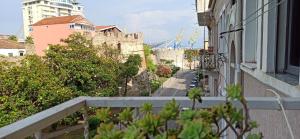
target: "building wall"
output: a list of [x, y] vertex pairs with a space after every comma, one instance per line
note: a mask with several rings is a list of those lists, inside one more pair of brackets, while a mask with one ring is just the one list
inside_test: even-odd
[[[160, 49], [156, 49], [154, 52], [155, 57], [156, 55], [156, 60], [159, 65], [160, 61], [160, 60], [164, 59], [165, 60], [172, 60], [175, 66], [185, 69], [189, 69], [189, 62], [185, 59], [185, 55], [184, 53], [185, 49], [172, 49], [166, 48], [162, 48]], [[199, 65], [199, 60], [195, 60], [195, 61], [191, 63], [191, 65], [192, 69], [193, 69]]]
[[0, 47], [0, 55], [9, 56], [9, 53], [12, 53], [13, 55], [13, 57], [20, 56], [20, 51], [22, 51], [24, 55], [26, 54], [26, 50], [24, 49], [1, 49]]
[[[30, 32], [30, 25], [35, 23], [45, 18], [49, 17], [60, 16], [79, 15], [83, 15], [83, 6], [78, 5], [70, 3], [67, 1], [63, 3], [56, 0], [48, 1], [50, 0], [23, 0], [23, 5], [22, 9], [23, 15], [23, 19], [24, 37], [29, 36]], [[67, 6], [60, 6], [56, 4], [63, 4]], [[31, 3], [34, 2], [36, 3]]]
[[74, 29], [70, 29], [69, 24], [59, 24], [55, 25], [49, 25], [37, 26], [33, 26], [33, 30], [31, 34], [32, 37], [34, 41], [35, 49], [35, 53], [40, 56], [42, 56], [46, 53], [44, 51], [48, 49], [50, 43], [51, 44], [62, 44], [61, 39], [65, 39], [66, 38], [70, 35], [74, 33], [75, 33], [75, 31]]
[[146, 62], [144, 53], [144, 49], [143, 44], [144, 42], [142, 33], [138, 33], [126, 34], [112, 30], [113, 31], [105, 33], [103, 32], [96, 32], [95, 36], [93, 37], [93, 41], [94, 45], [99, 46], [100, 46], [104, 43], [105, 43], [116, 49], [119, 49], [118, 46], [120, 46], [120, 50], [122, 56], [121, 58], [122, 62], [125, 62], [127, 59], [129, 55], [138, 54], [141, 56], [142, 60], [142, 65], [140, 71], [140, 72], [146, 69]]
[[[251, 110], [250, 113], [251, 119], [256, 121], [259, 125], [259, 129], [253, 130], [256, 132], [262, 132], [265, 139], [286, 139], [291, 138], [289, 134], [289, 133], [286, 122], [284, 119], [282, 111], [274, 110]], [[244, 84], [243, 85], [243, 90], [246, 97], [276, 97], [271, 93], [266, 90], [267, 89], [271, 89], [277, 92], [282, 96], [280, 97], [287, 97], [284, 94], [272, 87], [261, 82], [249, 74], [248, 74], [244, 72], [242, 75]], [[288, 119], [291, 125], [295, 135], [295, 138], [300, 138], [300, 132], [297, 132], [300, 127], [300, 111], [288, 110], [287, 113]]]
[[[220, 82], [218, 88], [220, 92], [224, 91], [225, 84], [234, 83], [232, 79], [237, 80], [236, 75], [230, 68], [237, 70], [236, 65], [241, 64], [242, 76], [242, 82], [243, 92], [246, 97], [270, 97], [275, 95], [267, 92], [266, 89], [271, 89], [276, 91], [283, 97], [300, 97], [299, 79], [298, 75], [290, 75], [282, 72], [284, 68], [285, 57], [285, 53], [287, 46], [286, 30], [287, 22], [280, 22], [281, 20], [287, 20], [286, 14], [287, 6], [286, 2], [280, 5], [278, 9], [273, 8], [277, 2], [272, 2], [264, 7], [264, 11], [270, 10], [262, 16], [257, 17], [257, 19], [250, 18], [247, 20], [254, 20], [253, 22], [247, 23], [243, 30], [242, 47], [243, 52], [231, 51], [236, 49], [231, 49], [233, 42], [237, 48], [236, 37], [237, 33], [231, 33], [224, 36], [225, 40], [220, 38], [220, 32], [231, 30], [230, 25], [240, 24], [234, 20], [237, 18], [235, 13], [236, 7], [235, 5], [231, 6], [228, 0], [216, 0], [215, 6], [212, 12], [215, 21], [211, 22], [209, 33], [210, 44], [217, 48], [219, 53], [224, 53], [226, 60], [220, 68], [219, 75]], [[251, 119], [257, 121], [259, 128], [254, 132], [263, 132], [264, 138], [269, 139], [286, 139], [291, 138], [287, 129], [287, 125], [282, 113], [282, 111], [272, 110], [250, 110]], [[247, 18], [252, 13], [262, 6], [270, 2], [272, 0], [242, 0], [243, 5], [243, 19]], [[296, 131], [299, 129], [300, 112], [289, 110], [287, 114], [296, 138], [300, 138], [300, 134]], [[242, 63], [231, 62], [233, 54], [236, 55], [238, 54], [242, 56], [237, 58], [242, 58]], [[234, 138], [234, 137], [232, 132], [228, 131], [228, 139]], [[262, 11], [258, 11], [258, 15], [262, 13]], [[279, 23], [275, 23], [278, 18]], [[276, 65], [278, 69], [276, 73]]]

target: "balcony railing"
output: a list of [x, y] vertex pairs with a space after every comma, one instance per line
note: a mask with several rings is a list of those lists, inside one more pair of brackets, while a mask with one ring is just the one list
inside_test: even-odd
[[214, 54], [207, 54], [209, 53], [202, 55], [200, 56], [201, 62], [201, 69], [205, 70], [206, 71], [212, 71], [216, 69], [217, 68], [218, 60], [218, 55]]
[[[99, 107], [122, 108], [126, 107], [137, 108], [141, 107], [146, 102], [152, 103], [154, 108], [160, 108], [173, 99], [175, 99], [182, 108], [186, 107], [190, 107], [192, 103], [188, 98], [184, 97], [110, 97], [79, 97], [56, 106], [14, 123], [10, 125], [0, 128], [0, 139], [19, 139], [34, 135], [38, 139], [42, 138], [42, 130], [64, 118], [80, 110], [84, 109], [84, 125], [85, 131], [84, 135], [86, 139], [88, 138], [87, 109], [89, 107]], [[277, 110], [282, 110], [278, 103], [278, 99], [274, 97], [248, 97], [246, 99], [248, 103], [249, 109]], [[197, 108], [209, 108], [216, 105], [220, 104], [224, 104], [226, 102], [226, 98], [222, 97], [204, 97], [202, 103], [195, 104]], [[283, 107], [287, 110], [300, 110], [300, 98], [282, 98], [281, 100]], [[232, 103], [237, 107], [241, 107], [241, 105], [237, 100]]]

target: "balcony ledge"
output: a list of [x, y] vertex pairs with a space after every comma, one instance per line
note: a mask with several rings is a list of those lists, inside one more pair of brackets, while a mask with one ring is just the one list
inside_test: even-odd
[[209, 26], [213, 18], [212, 19], [212, 14], [211, 10], [206, 10], [208, 11], [200, 12], [197, 13], [198, 21], [199, 26]]

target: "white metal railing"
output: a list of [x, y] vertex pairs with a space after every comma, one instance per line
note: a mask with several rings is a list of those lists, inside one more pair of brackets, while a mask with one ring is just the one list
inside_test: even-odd
[[[193, 103], [186, 97], [79, 97], [56, 106], [9, 125], [4, 127], [0, 128], [0, 139], [18, 139], [30, 136], [34, 134], [36, 138], [41, 138], [41, 130], [46, 128], [64, 118], [78, 111], [83, 109], [87, 112], [87, 107], [112, 107], [110, 108], [118, 107], [116, 108], [127, 107], [138, 108], [142, 106], [146, 102], [152, 103], [154, 108], [161, 108], [165, 104], [173, 99], [175, 99], [180, 106], [181, 107], [190, 107]], [[278, 99], [274, 97], [247, 97], [246, 99], [248, 103], [249, 109], [277, 110], [281, 110], [281, 107], [278, 103]], [[227, 98], [221, 97], [203, 97], [203, 102], [195, 104], [197, 108], [209, 108], [216, 105], [225, 103]], [[281, 98], [282, 105], [285, 110], [300, 110], [300, 98]], [[89, 137], [88, 136], [87, 113], [85, 113], [85, 138]], [[237, 101], [233, 101], [233, 104], [237, 107], [241, 107], [241, 104]]]

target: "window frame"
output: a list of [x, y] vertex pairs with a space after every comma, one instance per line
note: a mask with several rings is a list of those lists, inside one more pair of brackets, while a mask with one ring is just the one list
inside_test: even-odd
[[291, 38], [292, 34], [292, 28], [293, 24], [292, 26], [293, 20], [292, 22], [293, 14], [293, 8], [294, 0], [290, 0], [292, 1], [288, 1], [288, 9], [287, 7], [288, 13], [287, 30], [288, 30], [287, 35], [288, 39], [287, 37], [287, 46], [286, 50], [287, 48], [286, 55], [286, 68], [285, 72], [286, 72], [293, 75], [299, 76], [300, 68], [300, 67], [295, 66], [290, 64], [291, 55], [292, 39], [291, 41], [292, 37]]

